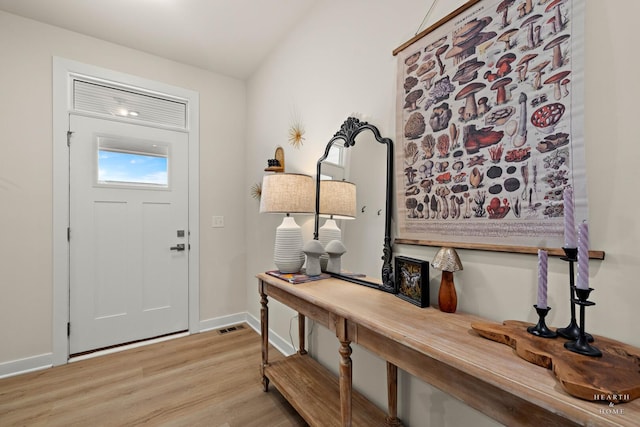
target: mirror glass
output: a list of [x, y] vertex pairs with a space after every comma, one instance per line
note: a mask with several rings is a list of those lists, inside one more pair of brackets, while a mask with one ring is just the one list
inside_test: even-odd
[[[389, 169], [392, 152], [392, 143], [390, 139], [380, 137], [378, 130], [374, 126], [350, 117], [343, 125], [341, 129], [328, 144], [325, 153], [318, 162], [318, 180], [327, 179], [351, 181], [356, 187], [356, 214], [354, 219], [335, 219], [337, 226], [341, 229], [342, 241], [347, 251], [341, 258], [342, 275], [336, 275], [347, 280], [388, 291], [393, 290], [393, 277], [390, 260], [391, 250], [389, 242], [390, 206], [391, 195], [387, 192], [393, 187], [389, 184], [392, 175]], [[326, 218], [316, 212], [316, 231], [325, 224]], [[318, 181], [318, 200], [320, 197], [320, 186]]]

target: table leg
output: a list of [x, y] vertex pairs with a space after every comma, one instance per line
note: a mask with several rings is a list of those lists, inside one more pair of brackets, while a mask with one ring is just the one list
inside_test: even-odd
[[265, 367], [268, 366], [268, 316], [269, 318], [268, 309], [268, 299], [264, 289], [265, 284], [261, 279], [259, 282], [259, 288], [261, 307], [260, 313], [261, 323], [261, 333], [262, 341], [261, 346], [262, 354], [261, 375], [262, 377], [263, 391], [268, 392], [269, 380], [265, 374]]
[[340, 358], [339, 381], [341, 405], [342, 427], [351, 427], [352, 423], [352, 362], [350, 356], [352, 352], [350, 345], [350, 341], [344, 341], [340, 340], [341, 345], [339, 350]]
[[307, 354], [307, 352], [305, 346], [305, 316], [299, 313], [298, 314], [298, 323], [299, 345], [299, 349], [298, 354], [303, 355]]
[[398, 369], [397, 366], [387, 361], [387, 381], [388, 403], [388, 415], [386, 419], [386, 424], [389, 426], [400, 426], [401, 424], [400, 420], [397, 417], [397, 373]]

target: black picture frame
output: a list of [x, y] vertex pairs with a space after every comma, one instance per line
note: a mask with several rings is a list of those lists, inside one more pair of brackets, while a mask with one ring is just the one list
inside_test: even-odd
[[429, 287], [429, 266], [428, 262], [422, 260], [401, 256], [395, 256], [395, 269], [397, 296], [402, 299], [422, 308], [430, 306]]

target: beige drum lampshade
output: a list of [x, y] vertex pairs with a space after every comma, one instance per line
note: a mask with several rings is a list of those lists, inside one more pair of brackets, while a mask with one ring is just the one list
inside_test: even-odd
[[274, 254], [274, 262], [279, 271], [283, 273], [295, 273], [300, 271], [305, 259], [303, 251], [303, 240], [301, 228], [289, 214], [309, 214], [315, 212], [315, 182], [309, 175], [277, 173], [264, 176], [263, 180], [260, 207], [260, 213], [277, 213], [286, 214], [282, 223], [276, 230]]
[[356, 185], [350, 182], [335, 180], [322, 180], [320, 183], [320, 203], [319, 214], [323, 216], [329, 216], [335, 219], [353, 219], [356, 215]]
[[286, 214], [299, 213], [309, 214], [315, 212], [315, 182], [311, 176], [301, 174], [281, 173], [264, 175], [262, 185], [260, 207], [260, 213], [282, 213]]

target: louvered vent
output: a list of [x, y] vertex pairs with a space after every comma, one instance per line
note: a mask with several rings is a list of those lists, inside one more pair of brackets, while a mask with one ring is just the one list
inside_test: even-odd
[[87, 112], [145, 122], [187, 129], [187, 104], [179, 100], [166, 99], [156, 95], [94, 82], [90, 82], [76, 79], [73, 85], [73, 108], [77, 111]]

